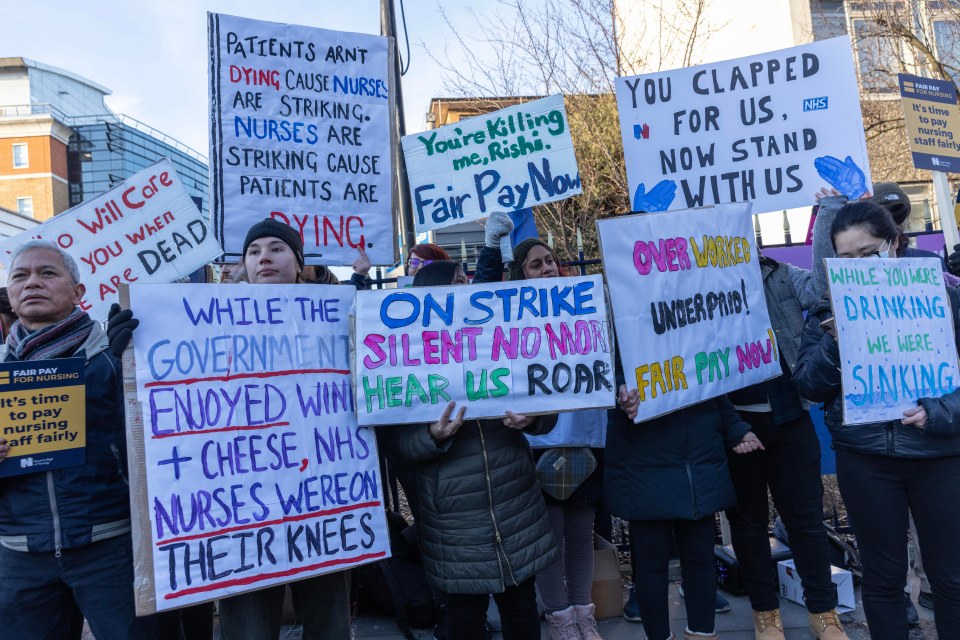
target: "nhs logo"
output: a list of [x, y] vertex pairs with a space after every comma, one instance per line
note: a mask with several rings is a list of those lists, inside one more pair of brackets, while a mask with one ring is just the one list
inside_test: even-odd
[[808, 98], [803, 100], [803, 111], [805, 112], [809, 111], [824, 110], [828, 109], [828, 96], [822, 96], [824, 97]]

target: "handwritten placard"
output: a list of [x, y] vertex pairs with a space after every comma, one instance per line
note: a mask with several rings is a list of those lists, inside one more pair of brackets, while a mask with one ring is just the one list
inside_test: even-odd
[[613, 406], [613, 374], [602, 278], [598, 275], [489, 284], [358, 292], [356, 332], [357, 407], [359, 424], [402, 424], [436, 420], [451, 399], [466, 407], [467, 418], [503, 417], [507, 409], [517, 413], [530, 414]]
[[492, 212], [518, 210], [567, 198], [582, 192], [581, 185], [562, 95], [555, 95], [468, 119], [418, 134], [405, 136], [402, 140], [417, 230], [423, 232], [487, 216]]
[[254, 20], [210, 12], [207, 19], [210, 62], [211, 157], [211, 207], [214, 229], [229, 259], [240, 259], [247, 228], [268, 216], [293, 227], [303, 236], [307, 264], [351, 265], [363, 246], [373, 264], [394, 264], [394, 230], [392, 209], [391, 112], [387, 38]]
[[636, 422], [648, 419], [781, 375], [778, 349], [767, 312], [752, 225], [750, 204], [731, 204], [708, 209], [670, 213], [636, 215], [597, 221], [622, 363], [628, 388], [638, 388], [641, 402]]
[[135, 174], [120, 185], [37, 226], [0, 242], [0, 259], [9, 266], [10, 254], [18, 246], [31, 239], [44, 239], [55, 243], [74, 258], [80, 270], [81, 283], [87, 288], [79, 306], [97, 319], [105, 319], [111, 303], [117, 302], [120, 285], [134, 283], [167, 283], [187, 276], [218, 256], [222, 251], [194, 202], [185, 189], [169, 160], [165, 159]]
[[755, 213], [811, 205], [812, 194], [822, 187], [834, 187], [851, 198], [861, 197], [871, 183], [858, 91], [849, 38], [845, 36], [755, 56], [639, 76], [616, 78], [616, 92], [628, 179], [634, 211], [662, 211], [752, 200]]
[[940, 261], [934, 258], [906, 258], [888, 259], [826, 259], [829, 286], [840, 350], [842, 379], [844, 424], [859, 424], [901, 419], [905, 409], [916, 406], [919, 398], [941, 396], [953, 391], [960, 382], [953, 318]]
[[389, 555], [376, 441], [372, 429], [357, 426], [349, 369], [349, 311], [355, 292], [351, 287], [331, 285], [186, 285], [131, 286], [130, 303], [141, 324], [134, 336], [136, 368], [136, 405], [142, 418], [143, 451], [131, 451], [131, 459], [144, 459], [147, 489], [145, 509], [149, 515], [147, 552], [137, 552], [137, 567], [153, 579], [156, 611], [182, 606], [372, 562]]

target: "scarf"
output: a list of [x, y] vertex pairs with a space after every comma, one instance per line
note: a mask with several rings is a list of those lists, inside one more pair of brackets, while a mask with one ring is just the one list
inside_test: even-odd
[[57, 323], [32, 332], [25, 328], [18, 319], [12, 327], [6, 343], [12, 353], [21, 361], [49, 359], [72, 353], [88, 338], [94, 326], [94, 322], [87, 313], [76, 307], [69, 316]]

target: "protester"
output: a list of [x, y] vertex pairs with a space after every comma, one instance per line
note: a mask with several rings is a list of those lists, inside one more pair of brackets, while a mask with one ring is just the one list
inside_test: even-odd
[[[249, 228], [243, 247], [243, 262], [240, 276], [253, 284], [291, 284], [301, 282], [304, 266], [303, 243], [298, 231], [269, 217]], [[349, 640], [351, 633], [348, 572], [339, 571], [290, 583], [295, 607], [303, 623], [303, 638], [307, 640]], [[287, 585], [279, 585], [222, 599], [219, 603], [221, 640], [274, 640], [279, 637], [284, 593]]]
[[[504, 640], [527, 640], [540, 637], [540, 623], [536, 604], [534, 577], [559, 557], [544, 504], [534, 473], [530, 448], [523, 434], [547, 434], [556, 424], [556, 415], [529, 417], [507, 411], [503, 418], [467, 420], [465, 408], [450, 402], [435, 423], [379, 428], [379, 437], [395, 449], [402, 459], [416, 463], [420, 506], [419, 531], [422, 560], [430, 584], [447, 596], [447, 638], [459, 640], [481, 640], [485, 638], [484, 621], [491, 593], [499, 609]], [[441, 260], [419, 269], [413, 286], [465, 284], [467, 277], [456, 263]]]
[[[85, 292], [76, 262], [52, 242], [33, 240], [20, 245], [12, 254], [7, 285], [12, 309], [18, 317], [0, 351], [0, 358], [6, 362], [76, 357], [84, 358], [86, 399], [85, 410], [86, 445], [84, 465], [50, 471], [0, 478], [0, 640], [70, 637], [74, 611], [78, 606], [98, 640], [157, 638], [156, 616], [136, 617], [133, 588], [134, 577], [128, 487], [124, 476], [125, 430], [120, 355], [129, 340], [131, 325], [114, 322], [109, 330], [124, 334], [111, 345], [107, 333], [78, 306]], [[11, 452], [10, 442], [0, 436], [0, 464]]]
[[5, 286], [0, 289], [0, 339], [5, 340], [10, 333], [10, 329], [17, 318], [11, 306], [9, 296]]
[[452, 259], [443, 248], [435, 244], [429, 243], [423, 243], [414, 246], [409, 253], [405, 264], [406, 270], [408, 276], [415, 276], [420, 269], [436, 261], [448, 261]]
[[229, 283], [233, 282], [240, 265], [229, 263], [222, 263], [220, 266], [220, 274], [219, 283]]
[[[934, 598], [937, 631], [941, 638], [960, 638], [960, 549], [954, 544], [960, 532], [960, 496], [954, 488], [960, 469], [960, 390], [938, 398], [921, 398], [916, 407], [906, 410], [902, 419], [883, 423], [849, 426], [843, 424], [840, 356], [829, 298], [812, 307], [807, 317], [794, 380], [802, 396], [825, 404], [825, 417], [837, 454], [838, 485], [856, 534], [863, 567], [863, 604], [873, 640], [902, 640], [908, 636], [907, 616], [903, 604], [907, 550], [908, 509], [913, 514]], [[897, 257], [900, 231], [889, 211], [869, 201], [842, 205], [832, 223], [830, 236], [838, 258]], [[960, 333], [960, 299], [955, 288], [947, 287], [956, 333]]]

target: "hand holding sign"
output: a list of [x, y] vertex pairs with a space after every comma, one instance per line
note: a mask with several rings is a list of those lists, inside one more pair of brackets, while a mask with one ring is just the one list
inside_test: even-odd
[[664, 211], [668, 210], [676, 195], [677, 184], [672, 180], [662, 180], [653, 187], [648, 194], [645, 191], [645, 187], [644, 183], [640, 183], [635, 192], [633, 202], [633, 211], [640, 211], [650, 213]]
[[7, 440], [0, 438], [0, 463], [9, 455], [10, 446]]
[[536, 419], [535, 417], [516, 414], [508, 410], [502, 423], [509, 428], [519, 430], [525, 429], [534, 423]]
[[492, 248], [499, 248], [501, 254], [501, 258], [504, 263], [513, 261], [511, 236], [514, 226], [512, 219], [507, 213], [501, 212], [493, 212], [486, 221], [484, 226], [485, 246]]
[[922, 430], [924, 429], [927, 417], [925, 409], [921, 406], [917, 406], [904, 411], [904, 416], [901, 421], [903, 425], [913, 425]]
[[456, 406], [456, 401], [450, 401], [447, 405], [439, 420], [429, 425], [429, 432], [432, 438], [438, 443], [454, 435], [463, 424], [466, 406], [462, 406], [453, 420], [450, 419], [453, 411]]
[[621, 385], [619, 391], [617, 400], [619, 408], [625, 412], [630, 420], [634, 420], [638, 412], [640, 402], [640, 398], [638, 389], [633, 389], [628, 392], [625, 384]]
[[132, 310], [128, 309], [121, 311], [119, 304], [113, 303], [108, 313], [107, 332], [109, 347], [110, 351], [115, 357], [120, 358], [129, 343], [132, 336], [133, 330], [139, 326], [140, 321], [133, 317]]
[[849, 155], [843, 161], [831, 156], [825, 156], [814, 159], [814, 165], [819, 175], [839, 192], [851, 200], [861, 198], [867, 191], [866, 175]]

